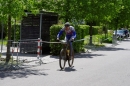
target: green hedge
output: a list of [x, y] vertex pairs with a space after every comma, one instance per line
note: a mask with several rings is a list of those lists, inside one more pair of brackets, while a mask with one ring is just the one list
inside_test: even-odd
[[[78, 40], [83, 39], [87, 34], [88, 36], [89, 31], [89, 27], [86, 25], [80, 25], [76, 26], [72, 25], [75, 27], [76, 33], [77, 36], [75, 40]], [[50, 27], [50, 41], [52, 42], [56, 41], [56, 37], [58, 33], [63, 26], [64, 25], [54, 25]], [[61, 51], [62, 45], [60, 44], [50, 44], [51, 52], [51, 54], [55, 55], [59, 55], [60, 49]], [[77, 53], [83, 50], [84, 42], [85, 41], [76, 41], [78, 42], [74, 42], [73, 45], [74, 51]], [[60, 37], [61, 40], [64, 39], [65, 35], [65, 33], [61, 35], [63, 36]]]
[[[77, 35], [76, 40], [85, 39], [83, 38], [87, 35], [89, 35], [89, 26], [85, 25], [78, 25], [76, 29], [75, 27], [75, 29], [77, 33], [76, 32]], [[74, 49], [76, 53], [77, 51], [77, 53], [82, 51], [84, 48], [84, 41], [80, 41], [73, 43], [74, 45]]]
[[95, 35], [99, 34], [99, 31], [102, 31], [103, 27], [101, 26], [92, 26], [93, 28], [93, 35]]
[[[57, 35], [60, 30], [63, 26], [64, 25], [54, 25], [50, 27], [50, 42], [54, 42], [58, 40], [56, 40], [57, 36]], [[60, 50], [62, 47], [62, 45], [60, 44], [56, 44], [50, 43], [50, 46], [51, 50], [50, 48], [51, 52], [50, 53], [54, 55], [58, 55], [60, 51]], [[62, 34], [62, 36], [60, 38], [61, 40], [64, 39], [64, 34]]]

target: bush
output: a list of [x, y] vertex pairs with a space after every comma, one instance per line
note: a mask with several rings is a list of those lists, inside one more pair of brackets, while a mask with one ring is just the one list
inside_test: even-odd
[[101, 33], [102, 29], [102, 26], [92, 26], [93, 28], [93, 32], [92, 30], [93, 34], [93, 35], [97, 35], [97, 34]]
[[112, 43], [112, 37], [105, 38], [103, 35], [102, 40], [102, 42], [105, 43]]
[[[56, 37], [58, 33], [63, 26], [64, 25], [54, 25], [50, 27], [50, 42], [58, 41], [55, 39], [58, 37]], [[51, 52], [50, 53], [54, 55], [58, 55], [60, 51], [60, 50], [62, 47], [62, 45], [60, 44], [56, 44], [50, 43]], [[62, 34], [62, 36], [60, 38], [61, 40], [64, 39], [64, 34]]]
[[[84, 39], [86, 35], [89, 35], [89, 26], [85, 25], [78, 25], [76, 29], [77, 35], [76, 40]], [[76, 53], [83, 51], [84, 49], [84, 41], [77, 41], [79, 42], [75, 42], [74, 45], [75, 49], [74, 47], [75, 52], [78, 52]], [[75, 47], [76, 46], [78, 47]]]

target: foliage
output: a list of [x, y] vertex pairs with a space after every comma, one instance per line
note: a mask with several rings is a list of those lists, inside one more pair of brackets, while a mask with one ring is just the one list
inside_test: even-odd
[[103, 27], [101, 26], [92, 26], [93, 27], [93, 31], [92, 31], [94, 36], [95, 35], [96, 35], [100, 33], [100, 30], [101, 32]]
[[105, 43], [112, 43], [112, 41], [113, 31], [111, 29], [109, 32], [108, 30], [107, 39], [104, 33], [102, 36], [102, 42]]
[[12, 29], [11, 40], [18, 41], [20, 38], [20, 25], [12, 25]]
[[[86, 35], [89, 35], [89, 26], [87, 25], [77, 25], [79, 26], [75, 26], [75, 27], [77, 34], [76, 40], [80, 40], [85, 38]], [[74, 43], [73, 42], [75, 52], [79, 52], [83, 51], [84, 47], [84, 41], [79, 41]], [[76, 46], [77, 46], [77, 47], [76, 48]]]
[[130, 7], [129, 3], [130, 5], [130, 0], [122, 0], [121, 8], [120, 11], [117, 16], [118, 22], [118, 27], [125, 27], [123, 28], [127, 27], [127, 29], [130, 22], [130, 16], [129, 18], [130, 12]]
[[[50, 27], [50, 42], [58, 41], [55, 39], [58, 37], [56, 37], [58, 33], [63, 26], [64, 25], [54, 25]], [[54, 55], [58, 55], [60, 51], [61, 47], [62, 48], [61, 44], [54, 44], [50, 43], [51, 52], [49, 53], [52, 53]], [[63, 40], [64, 39], [64, 35], [63, 34], [60, 38], [60, 40]]]
[[6, 47], [7, 43], [7, 39], [5, 38], [2, 42], [2, 40], [0, 40], [0, 44], [2, 44], [3, 41], [3, 46], [4, 44]]
[[112, 37], [107, 36], [109, 37], [107, 38], [106, 39], [104, 35], [102, 38], [102, 42], [105, 43], [112, 43]]
[[[8, 36], [7, 35], [8, 39], [9, 40], [11, 40], [11, 31], [12, 27], [11, 29], [12, 24], [12, 20], [14, 17], [14, 19], [18, 18], [18, 19], [22, 18], [23, 15], [25, 15], [24, 9], [25, 10], [31, 11], [30, 10], [33, 12], [32, 10], [34, 10], [34, 3], [37, 3], [33, 1], [35, 0], [0, 0], [0, 6], [1, 4], [0, 13], [0, 19], [3, 24], [7, 24], [8, 26], [7, 25], [8, 29], [8, 32], [7, 30]], [[6, 63], [8, 63], [10, 59], [10, 54], [11, 56], [10, 51], [10, 41], [9, 41], [7, 43], [7, 50], [6, 59]]]
[[63, 18], [66, 22], [66, 20], [70, 21], [74, 19], [78, 20], [82, 20], [85, 19], [87, 21], [103, 21], [101, 20], [105, 21], [103, 20], [107, 21], [111, 21], [112, 18], [116, 16], [116, 15], [119, 11], [120, 9], [120, 5], [122, 2], [122, 0], [110, 0], [106, 1], [102, 0], [98, 1], [100, 0], [86, 0], [88, 1], [84, 0], [54, 0], [52, 1], [53, 0], [49, 1], [51, 5], [50, 6], [49, 8], [56, 12], [60, 14], [60, 18]]

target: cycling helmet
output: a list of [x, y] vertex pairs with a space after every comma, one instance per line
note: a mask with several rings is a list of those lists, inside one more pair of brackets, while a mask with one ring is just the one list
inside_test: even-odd
[[64, 26], [66, 27], [70, 26], [70, 23], [68, 22], [66, 22]]

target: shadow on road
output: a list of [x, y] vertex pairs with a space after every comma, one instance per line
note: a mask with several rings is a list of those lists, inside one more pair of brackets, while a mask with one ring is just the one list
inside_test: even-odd
[[76, 71], [78, 70], [74, 69], [74, 65], [73, 67], [65, 67], [62, 71], [61, 69], [57, 71], [61, 71], [70, 72]]
[[22, 68], [18, 70], [11, 70], [7, 69], [6, 71], [6, 69], [2, 70], [0, 70], [0, 80], [4, 80], [3, 79], [8, 77], [13, 79], [22, 78], [27, 78], [32, 75], [40, 75], [47, 76], [48, 74], [43, 71], [48, 69], [38, 69], [32, 68], [34, 69], [27, 67], [29, 68]]
[[93, 58], [95, 56], [104, 56], [104, 54], [99, 54], [87, 53], [78, 53], [80, 54], [76, 54], [75, 57], [76, 58]]
[[[37, 54], [33, 54], [21, 53], [14, 52], [13, 55], [14, 56], [18, 56], [16, 55], [21, 56], [33, 57], [37, 57]], [[6, 56], [6, 55], [5, 51], [4, 53], [1, 54], [5, 56]], [[12, 56], [12, 53], [11, 54]]]
[[73, 68], [75, 67], [65, 67], [64, 71], [66, 72], [70, 72], [77, 71], [77, 70]]

